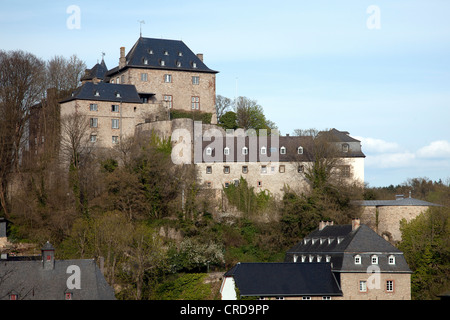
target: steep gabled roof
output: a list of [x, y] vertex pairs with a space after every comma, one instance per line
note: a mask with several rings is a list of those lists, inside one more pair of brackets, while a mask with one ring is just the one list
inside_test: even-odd
[[[82, 86], [78, 88], [72, 93], [71, 97], [69, 97], [59, 102], [62, 103], [67, 102], [73, 100], [83, 100], [104, 101], [108, 101], [120, 103], [120, 102], [137, 103], [142, 103], [140, 98], [134, 85], [124, 84], [116, 84], [100, 82], [99, 83], [86, 82]], [[118, 93], [121, 96], [117, 96]]]
[[238, 288], [242, 296], [340, 296], [342, 293], [333, 274], [329, 263], [312, 263], [308, 264], [292, 263], [238, 263], [223, 276], [228, 277], [233, 277]]
[[354, 203], [361, 206], [441, 206], [441, 205], [421, 200], [412, 198], [400, 198], [402, 199], [390, 200], [371, 200], [355, 201]]
[[87, 68], [86, 73], [80, 80], [82, 81], [87, 80], [91, 80], [95, 78], [102, 80], [104, 79], [106, 74], [108, 70], [105, 63], [103, 59], [102, 59], [101, 63], [97, 63], [92, 69], [88, 69]]
[[[215, 73], [219, 72], [208, 68], [200, 58], [190, 50], [184, 42], [179, 40], [160, 39], [152, 38], [146, 38], [140, 37], [125, 57], [126, 59], [126, 64], [124, 68], [130, 67], [156, 69], [169, 70], [191, 71], [200, 72]], [[120, 71], [121, 69], [117, 67], [108, 72], [108, 76]]]

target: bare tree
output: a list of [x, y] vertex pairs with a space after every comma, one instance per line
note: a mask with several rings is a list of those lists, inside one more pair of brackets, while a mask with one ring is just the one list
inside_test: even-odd
[[26, 127], [30, 112], [31, 107], [41, 100], [44, 89], [44, 81], [43, 70], [44, 62], [32, 54], [21, 51], [12, 51], [8, 52], [0, 51], [0, 163], [0, 199], [1, 209], [4, 215], [8, 216], [9, 209], [6, 197], [8, 187], [11, 173], [18, 170], [20, 161], [20, 157], [26, 142]]
[[217, 119], [219, 120], [226, 112], [231, 110], [232, 106], [232, 100], [229, 98], [219, 95], [217, 95], [216, 98], [216, 104], [215, 104]]
[[66, 95], [79, 86], [80, 80], [83, 75], [86, 68], [86, 64], [75, 55], [73, 55], [68, 59], [62, 56], [55, 56], [47, 62], [46, 67], [47, 85], [51, 88], [55, 88], [59, 94]]

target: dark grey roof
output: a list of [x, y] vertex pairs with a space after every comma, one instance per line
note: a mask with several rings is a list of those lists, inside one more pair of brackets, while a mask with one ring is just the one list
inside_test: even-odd
[[[15, 259], [11, 260], [0, 260], [0, 277], [2, 281], [0, 288], [0, 299], [9, 299], [9, 295], [13, 293], [17, 294], [19, 299], [30, 300], [64, 300], [66, 291], [73, 294], [72, 300], [114, 300], [115, 298], [113, 289], [108, 284], [96, 264], [94, 260], [56, 260], [53, 269], [49, 270], [44, 270], [42, 259]], [[77, 266], [81, 269], [79, 270], [81, 289], [67, 289], [67, 280], [72, 274], [68, 268], [70, 266]]]
[[[177, 40], [146, 38], [140, 37], [131, 49], [126, 56], [126, 65], [124, 68], [132, 67], [171, 70], [192, 71], [199, 72], [216, 73], [218, 72], [208, 68], [197, 55], [190, 50], [183, 41]], [[109, 76], [121, 70], [117, 67], [109, 71], [107, 75]], [[147, 65], [143, 62], [147, 60]], [[160, 62], [164, 60], [164, 65]]]
[[[410, 272], [410, 271], [402, 252], [397, 248], [384, 239], [366, 225], [362, 224], [359, 228], [352, 230], [352, 225], [330, 225], [326, 226], [321, 230], [317, 229], [311, 233], [300, 242], [286, 252], [285, 261], [293, 262], [294, 256], [298, 256], [297, 261], [301, 260], [302, 255], [306, 256], [308, 262], [311, 255], [313, 261], [317, 261], [317, 255], [324, 259], [330, 256], [334, 271], [347, 272], [365, 272], [371, 264], [370, 258], [374, 253], [378, 256], [380, 272]], [[357, 254], [361, 256], [362, 263], [355, 266], [354, 257]], [[396, 260], [394, 265], [388, 264], [388, 257], [393, 254]]]
[[95, 78], [102, 80], [104, 79], [106, 74], [108, 70], [105, 63], [103, 59], [102, 59], [101, 63], [97, 63], [92, 69], [88, 69], [87, 68], [86, 73], [80, 80], [82, 81], [87, 80], [91, 80]]
[[[104, 101], [108, 101], [120, 103], [120, 102], [137, 103], [142, 103], [140, 98], [134, 85], [124, 84], [116, 84], [101, 82], [97, 83], [87, 82], [80, 87], [75, 90], [70, 97], [69, 97], [59, 102], [62, 103], [73, 100], [81, 100]], [[117, 96], [118, 93], [121, 96]], [[98, 95], [95, 94], [98, 92]]]
[[224, 275], [227, 277], [233, 277], [241, 295], [244, 296], [339, 296], [343, 294], [333, 274], [329, 263], [313, 263], [309, 264], [291, 263], [238, 263]]
[[400, 198], [402, 199], [390, 200], [371, 200], [355, 201], [354, 203], [361, 206], [440, 206], [442, 205], [432, 203], [425, 201], [417, 199], [411, 198]]

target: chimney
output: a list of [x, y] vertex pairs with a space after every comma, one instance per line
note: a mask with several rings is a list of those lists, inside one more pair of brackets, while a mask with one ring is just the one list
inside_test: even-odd
[[327, 225], [325, 221], [323, 221], [323, 220], [319, 222], [319, 232], [321, 230]]
[[124, 68], [126, 64], [125, 55], [125, 47], [120, 47], [120, 52], [119, 65], [119, 69], [123, 68], [123, 66]]
[[46, 270], [53, 270], [54, 268], [54, 253], [55, 249], [54, 248], [50, 243], [48, 240], [41, 250], [42, 254], [43, 269]]
[[357, 230], [359, 228], [360, 224], [360, 219], [358, 218], [353, 218], [352, 221], [352, 231]]
[[411, 193], [413, 192], [409, 191], [409, 198], [411, 198]]
[[203, 62], [203, 54], [199, 53], [198, 55], [197, 53], [197, 57]]

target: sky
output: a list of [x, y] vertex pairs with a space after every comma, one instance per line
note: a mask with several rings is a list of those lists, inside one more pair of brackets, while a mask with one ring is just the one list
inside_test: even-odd
[[182, 40], [194, 53], [203, 53], [205, 65], [220, 72], [216, 75], [216, 94], [231, 98], [244, 96], [257, 101], [263, 108], [267, 118], [276, 123], [281, 134], [292, 134], [295, 129], [336, 129], [349, 132], [351, 136], [361, 141], [362, 149], [365, 154], [365, 181], [369, 187], [377, 187], [402, 184], [413, 178], [423, 178], [450, 183], [450, 21], [450, 0], [352, 0], [278, 1], [218, 0], [116, 1], [46, 0], [40, 1], [0, 0], [0, 50], [25, 50], [47, 61], [58, 54], [68, 58], [75, 53], [90, 68], [104, 57], [107, 67], [112, 68], [118, 65], [120, 47], [124, 46], [127, 52], [138, 39], [141, 29], [143, 37]]

